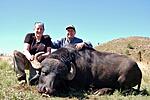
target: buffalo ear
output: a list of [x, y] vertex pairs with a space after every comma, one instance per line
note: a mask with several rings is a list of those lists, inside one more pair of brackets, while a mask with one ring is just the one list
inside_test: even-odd
[[76, 67], [75, 66], [72, 62], [70, 63], [71, 67], [70, 72], [68, 73], [66, 77], [68, 79], [66, 80], [71, 80], [75, 77], [76, 73]]

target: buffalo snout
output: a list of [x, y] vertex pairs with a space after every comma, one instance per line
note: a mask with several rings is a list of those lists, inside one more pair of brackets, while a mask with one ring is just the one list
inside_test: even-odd
[[38, 92], [41, 93], [47, 94], [50, 95], [54, 94], [55, 90], [56, 89], [52, 89], [48, 87], [45, 85], [38, 85], [37, 88], [38, 88]]
[[43, 93], [51, 95], [55, 92], [54, 86], [54, 82], [56, 75], [55, 73], [50, 73], [47, 75], [43, 75], [39, 77], [39, 82], [38, 87], [37, 85], [38, 91], [39, 93]]

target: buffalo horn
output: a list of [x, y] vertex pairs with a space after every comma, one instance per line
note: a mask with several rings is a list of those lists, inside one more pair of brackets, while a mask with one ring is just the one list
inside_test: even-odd
[[43, 52], [39, 52], [35, 54], [35, 59], [38, 60], [38, 57], [43, 54], [45, 53]]
[[67, 79], [70, 80], [71, 80], [75, 77], [76, 73], [76, 69], [74, 64], [71, 62], [71, 67], [70, 71], [67, 75]]
[[31, 60], [32, 67], [36, 69], [40, 69], [42, 67], [39, 61], [38, 62], [38, 57], [43, 54], [45, 53], [43, 52], [39, 52], [35, 54], [35, 58], [32, 62]]

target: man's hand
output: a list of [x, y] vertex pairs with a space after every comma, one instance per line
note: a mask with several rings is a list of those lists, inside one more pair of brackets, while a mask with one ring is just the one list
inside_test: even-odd
[[76, 47], [78, 50], [83, 48], [84, 45], [85, 47], [85, 43], [83, 41], [82, 43], [78, 43], [77, 42]]
[[31, 54], [30, 61], [33, 61], [35, 57], [36, 56], [32, 55]]

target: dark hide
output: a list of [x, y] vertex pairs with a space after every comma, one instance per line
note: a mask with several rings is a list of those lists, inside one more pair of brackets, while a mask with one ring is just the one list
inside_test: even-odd
[[[123, 55], [119, 55], [114, 53], [100, 52], [95, 50], [91, 48], [84, 48], [81, 50], [77, 50], [73, 47], [67, 47], [65, 48], [61, 48], [52, 53], [49, 57], [43, 60], [41, 64], [43, 67], [41, 71], [41, 75], [39, 79], [38, 90], [39, 92], [48, 94], [52, 95], [53, 94], [57, 91], [65, 89], [70, 87], [76, 89], [87, 89], [91, 88], [95, 89], [99, 89], [100, 94], [104, 94], [111, 90], [118, 89], [123, 89], [121, 90], [130, 89], [135, 86], [138, 85], [138, 90], [140, 89], [142, 74], [136, 62]], [[76, 71], [75, 75], [72, 80], [67, 80], [67, 76], [71, 69], [71, 63], [75, 64]]]

